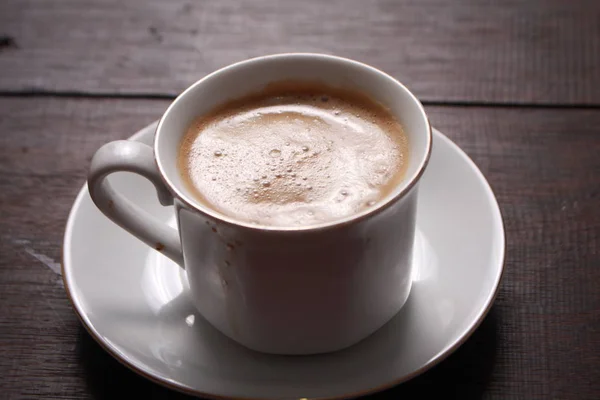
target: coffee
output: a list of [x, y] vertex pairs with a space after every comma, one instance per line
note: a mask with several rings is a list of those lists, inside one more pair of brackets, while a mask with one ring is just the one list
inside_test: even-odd
[[295, 82], [282, 82], [268, 86], [262, 91], [226, 103], [199, 117], [192, 123], [184, 137], [179, 151], [178, 164], [184, 182], [200, 203], [232, 218], [260, 225], [287, 227], [307, 226], [338, 220], [375, 206], [391, 192], [402, 179], [408, 162], [407, 139], [399, 122], [385, 107], [361, 93], [318, 84]]

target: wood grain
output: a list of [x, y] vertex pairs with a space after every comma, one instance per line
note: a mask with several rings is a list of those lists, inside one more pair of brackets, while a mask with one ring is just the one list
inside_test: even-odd
[[0, 41], [0, 92], [65, 92], [141, 94], [173, 96], [204, 75], [230, 63], [259, 55], [294, 51], [325, 52], [356, 59], [383, 69], [407, 84], [422, 100], [430, 102], [484, 102], [600, 105], [600, 2], [593, 0], [482, 1], [478, 0], [373, 0], [327, 1], [313, 0], [272, 2], [268, 1], [116, 0], [68, 0], [50, 2], [42, 0], [5, 0], [0, 3], [0, 35], [7, 40]]
[[[598, 399], [600, 395], [600, 206], [600, 138], [597, 129], [600, 123], [600, 113], [595, 110], [555, 110], [472, 107], [428, 107], [433, 123], [466, 150], [487, 176], [499, 200], [507, 231], [506, 273], [493, 311], [473, 337], [449, 359], [423, 376], [385, 393], [396, 398], [523, 398]], [[0, 398], [115, 399], [134, 392], [144, 398], [185, 398], [135, 375], [104, 352], [79, 325], [57, 277], [47, 264], [59, 263], [64, 226], [70, 206], [85, 177], [88, 162], [95, 149], [108, 140], [127, 137], [159, 116], [169, 103], [161, 100], [134, 100], [38, 98], [0, 98], [0, 354]]]

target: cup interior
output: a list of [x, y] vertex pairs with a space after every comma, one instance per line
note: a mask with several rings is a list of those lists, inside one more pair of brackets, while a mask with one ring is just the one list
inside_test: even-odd
[[[388, 108], [403, 126], [408, 139], [409, 163], [404, 180], [376, 208], [381, 208], [398, 197], [417, 181], [426, 165], [431, 149], [431, 129], [422, 105], [409, 90], [392, 77], [370, 66], [351, 60], [333, 56], [317, 54], [281, 54], [252, 59], [228, 66], [213, 73], [200, 80], [186, 90], [172, 103], [163, 116], [157, 128], [154, 150], [159, 168], [167, 184], [175, 195], [187, 205], [213, 217], [233, 224], [255, 226], [233, 219], [205, 206], [194, 199], [193, 194], [186, 188], [177, 166], [178, 151], [182, 139], [193, 120], [225, 102], [260, 90], [270, 83], [287, 80], [321, 82], [329, 86], [352, 89], [368, 95]], [[370, 210], [346, 218], [350, 220], [374, 211]], [[346, 220], [341, 220], [325, 224], [331, 226]], [[280, 227], [263, 227], [267, 229], [280, 230]], [[315, 227], [302, 227], [302, 230]]]

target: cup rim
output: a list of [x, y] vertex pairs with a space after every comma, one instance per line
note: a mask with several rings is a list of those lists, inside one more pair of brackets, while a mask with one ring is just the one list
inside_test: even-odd
[[[422, 104], [413, 93], [394, 77], [376, 68], [361, 62], [346, 58], [327, 54], [315, 53], [277, 53], [248, 59], [231, 64], [217, 70], [203, 77], [191, 85], [175, 98], [161, 117], [157, 126], [153, 145], [156, 163], [163, 181], [175, 198], [182, 202], [189, 209], [220, 222], [234, 227], [247, 229], [253, 231], [282, 233], [289, 232], [307, 232], [320, 231], [342, 227], [354, 224], [377, 215], [396, 203], [407, 195], [419, 181], [423, 174], [430, 159], [432, 148], [432, 127]], [[210, 208], [194, 200], [181, 191], [169, 178], [165, 171], [159, 146], [159, 137], [163, 131], [162, 127], [167, 115], [171, 113], [183, 100], [187, 94], [195, 90], [205, 82], [227, 71], [249, 64], [275, 59], [288, 57], [307, 58], [318, 58], [348, 63], [384, 76], [392, 81], [405, 91], [417, 106], [426, 124], [427, 132], [425, 153], [416, 171], [410, 178], [405, 187], [393, 196], [374, 207], [341, 219], [317, 224], [302, 226], [275, 226], [255, 224], [231, 217]]]

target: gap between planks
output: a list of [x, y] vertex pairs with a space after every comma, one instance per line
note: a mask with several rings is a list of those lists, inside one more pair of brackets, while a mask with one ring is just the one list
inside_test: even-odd
[[[46, 97], [57, 98], [107, 99], [126, 99], [149, 100], [174, 100], [177, 96], [172, 94], [162, 93], [137, 93], [133, 92], [123, 93], [86, 92], [70, 91], [54, 91], [33, 90], [29, 91], [0, 91], [0, 97], [29, 98], [42, 98]], [[471, 107], [525, 108], [540, 109], [570, 109], [591, 110], [600, 109], [600, 104], [578, 103], [509, 102], [487, 101], [451, 100], [433, 100], [421, 99], [421, 103], [426, 106]]]

